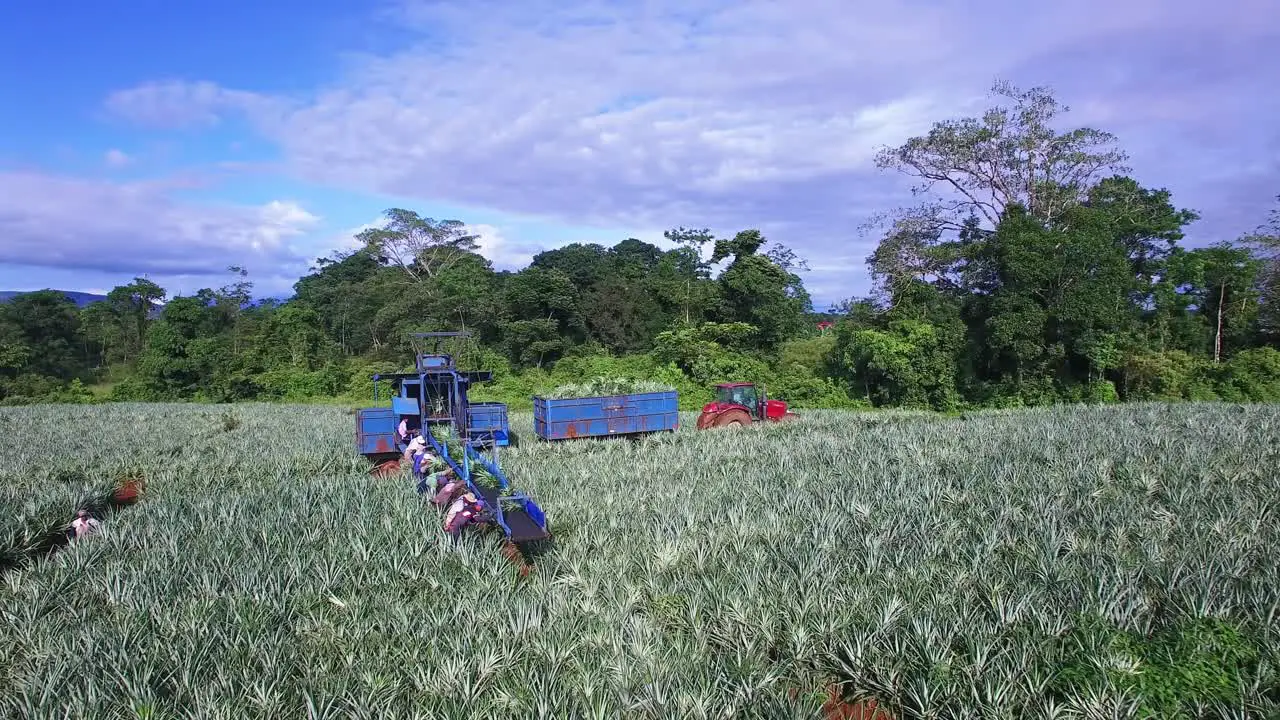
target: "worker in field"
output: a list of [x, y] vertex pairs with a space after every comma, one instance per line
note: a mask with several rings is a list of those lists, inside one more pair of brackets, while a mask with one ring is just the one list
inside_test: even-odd
[[77, 516], [73, 521], [71, 526], [73, 539], [84, 537], [97, 531], [100, 526], [100, 521], [90, 515], [87, 510], [82, 509], [77, 512]]
[[[451, 469], [447, 469], [432, 476], [429, 487], [436, 490], [431, 502], [438, 506], [444, 506], [454, 501], [457, 496], [466, 491], [466, 485], [462, 480], [455, 477]], [[424, 481], [422, 489], [425, 490], [428, 485], [428, 481]]]
[[473, 493], [468, 492], [464, 494], [455, 501], [446, 515], [444, 527], [447, 532], [455, 534], [468, 524], [473, 522], [483, 507], [483, 503], [477, 499]]
[[427, 441], [424, 435], [419, 434], [410, 441], [404, 451], [403, 456], [405, 461], [412, 461], [415, 455], [420, 452], [424, 452], [427, 445]]
[[429, 451], [423, 450], [413, 456], [413, 477], [420, 480], [420, 486], [430, 487], [434, 491], [439, 478], [448, 473], [452, 473], [453, 469], [445, 468], [435, 473], [430, 473], [439, 463], [439, 459]]

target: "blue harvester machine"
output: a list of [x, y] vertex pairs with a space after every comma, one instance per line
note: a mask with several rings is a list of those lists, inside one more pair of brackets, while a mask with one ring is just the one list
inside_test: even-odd
[[[415, 372], [374, 375], [374, 403], [379, 402], [379, 382], [390, 381], [390, 406], [361, 409], [357, 414], [356, 442], [358, 452], [379, 466], [398, 465], [405, 447], [397, 432], [400, 421], [406, 421], [410, 430], [420, 431], [433, 451], [484, 505], [479, 521], [499, 527], [508, 540], [518, 546], [550, 538], [543, 510], [523, 492], [511, 492], [509, 481], [498, 466], [498, 448], [509, 444], [510, 436], [505, 403], [469, 403], [467, 395], [469, 385], [493, 379], [491, 371], [459, 371], [452, 355], [439, 352], [439, 344], [442, 339], [470, 337], [466, 332], [416, 333], [414, 337], [436, 340], [431, 354], [416, 353]], [[460, 457], [453, 457], [431, 432], [438, 425], [448, 426], [463, 449]], [[481, 467], [497, 480], [498, 488], [473, 482], [473, 470]], [[435, 492], [423, 482], [418, 485], [419, 492]], [[493, 457], [486, 457], [481, 451], [490, 451]]]

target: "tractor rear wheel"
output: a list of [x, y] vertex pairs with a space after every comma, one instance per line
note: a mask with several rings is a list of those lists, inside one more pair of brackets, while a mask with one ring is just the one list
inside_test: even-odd
[[747, 412], [735, 409], [722, 412], [714, 419], [714, 427], [732, 427], [737, 428], [742, 426], [751, 424], [751, 417]]

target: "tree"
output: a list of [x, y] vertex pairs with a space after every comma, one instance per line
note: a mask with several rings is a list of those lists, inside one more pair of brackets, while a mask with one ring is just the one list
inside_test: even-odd
[[88, 340], [95, 348], [98, 367], [109, 367], [117, 362], [127, 362], [130, 356], [129, 347], [130, 343], [126, 340], [126, 332], [121, 328], [122, 320], [119, 314], [109, 303], [100, 301], [90, 304], [81, 310], [81, 325]]
[[19, 324], [4, 308], [0, 305], [0, 377], [13, 378], [24, 372], [32, 356], [32, 349]]
[[681, 322], [688, 326], [703, 322], [716, 302], [717, 286], [711, 279], [710, 266], [700, 256], [697, 251], [688, 246], [681, 246], [666, 252], [645, 282], [648, 291], [662, 308], [662, 318], [657, 318], [664, 328], [672, 322]]
[[868, 329], [858, 330], [844, 323], [837, 327], [834, 360], [842, 368], [854, 385], [864, 391], [867, 399], [877, 406], [892, 405], [906, 407], [951, 410], [959, 403], [955, 385], [956, 370], [953, 350], [947, 347], [943, 334], [930, 324], [914, 320], [893, 320], [884, 330]]
[[458, 261], [443, 269], [436, 277], [437, 293], [431, 303], [430, 315], [435, 323], [442, 327], [454, 327], [471, 332], [479, 338], [495, 339], [496, 322], [501, 312], [501, 300], [498, 296], [499, 284], [491, 262], [479, 254], [467, 252], [460, 255]]
[[736, 262], [740, 259], [755, 255], [760, 248], [765, 244], [766, 240], [762, 233], [757, 229], [749, 229], [738, 232], [732, 239], [716, 239], [710, 261], [712, 265], [729, 258]]
[[0, 307], [0, 317], [9, 328], [6, 332], [8, 340], [0, 339], [9, 348], [4, 352], [11, 360], [20, 359], [22, 371], [67, 382], [82, 375], [88, 370], [89, 360], [85, 353], [86, 339], [81, 329], [80, 315], [75, 303], [64, 294], [53, 289], [20, 294]]
[[703, 259], [703, 247], [710, 243], [714, 245], [716, 240], [708, 228], [690, 229], [681, 226], [664, 232], [664, 237], [677, 244], [678, 248], [668, 253], [667, 258], [682, 290], [682, 298], [683, 320], [686, 325], [691, 325], [696, 321], [701, 322], [711, 299], [710, 286], [702, 281], [710, 279], [710, 263]]
[[1257, 290], [1260, 296], [1259, 321], [1259, 331], [1265, 341], [1280, 347], [1280, 207], [1271, 210], [1268, 220], [1251, 233], [1242, 238], [1241, 244], [1252, 251], [1256, 260], [1260, 263]]
[[318, 313], [329, 335], [348, 356], [381, 348], [382, 340], [374, 330], [373, 319], [383, 303], [385, 283], [380, 282], [380, 276], [393, 271], [382, 267], [366, 248], [352, 251], [334, 253], [331, 257], [318, 259], [310, 273], [294, 284], [294, 301], [312, 308]]
[[531, 263], [532, 267], [560, 270], [568, 276], [577, 287], [585, 289], [594, 286], [605, 275], [609, 251], [602, 245], [595, 243], [572, 243], [554, 249], [542, 252], [534, 256]]
[[1131, 178], [1118, 176], [1106, 178], [1089, 190], [1085, 206], [1095, 211], [1092, 215], [1097, 231], [1110, 235], [1129, 259], [1133, 285], [1130, 290], [1133, 301], [1146, 308], [1153, 303], [1156, 286], [1169, 271], [1168, 260], [1184, 236], [1183, 228], [1199, 218], [1199, 214], [1186, 208], [1178, 209], [1171, 204], [1171, 193], [1166, 189], [1155, 190], [1144, 188]]
[[1203, 318], [1211, 324], [1213, 341], [1212, 350], [1213, 362], [1221, 363], [1228, 347], [1231, 351], [1247, 349], [1254, 337], [1258, 312], [1257, 278], [1262, 265], [1247, 248], [1223, 242], [1206, 248], [1199, 248], [1188, 253], [1191, 264], [1194, 284], [1191, 291], [1196, 293], [1196, 304]]
[[726, 322], [742, 322], [759, 328], [759, 338], [763, 349], [772, 349], [801, 330], [804, 324], [806, 314], [812, 311], [811, 299], [797, 275], [789, 273], [767, 258], [759, 255], [747, 255], [734, 261], [719, 278]]
[[1013, 101], [1013, 107], [998, 105], [987, 110], [981, 117], [937, 122], [926, 136], [911, 138], [897, 148], [881, 150], [875, 161], [880, 169], [893, 169], [921, 180], [912, 190], [915, 195], [930, 194], [940, 187], [947, 194], [914, 209], [899, 219], [908, 223], [900, 229], [928, 232], [947, 229], [959, 231], [969, 215], [981, 218], [989, 230], [997, 226], [1007, 204], [1018, 202], [1035, 219], [1050, 223], [1083, 197], [1098, 178], [1113, 172], [1127, 172], [1125, 153], [1110, 147], [1117, 141], [1109, 132], [1083, 127], [1059, 133], [1051, 127], [1058, 115], [1070, 111], [1041, 86], [1023, 91], [1004, 81], [993, 84], [992, 95]]
[[219, 288], [213, 295], [214, 305], [224, 325], [230, 328], [232, 336], [232, 352], [238, 355], [241, 350], [241, 331], [240, 322], [243, 310], [252, 300], [253, 283], [247, 279], [248, 273], [247, 269], [234, 265], [227, 268], [237, 279], [230, 284]]
[[658, 247], [634, 238], [628, 238], [618, 243], [608, 251], [608, 258], [610, 269], [618, 276], [631, 280], [637, 280], [648, 276], [657, 266], [661, 259], [663, 253]]
[[119, 336], [123, 344], [122, 351], [122, 360], [127, 363], [140, 356], [145, 344], [147, 328], [160, 301], [164, 299], [166, 293], [163, 288], [146, 278], [135, 277], [132, 283], [114, 288], [108, 294], [105, 303], [119, 324]]
[[708, 228], [692, 229], [681, 226], [664, 232], [664, 237], [682, 247], [690, 248], [700, 253], [702, 248], [709, 243], [715, 243], [715, 237]]
[[770, 249], [764, 253], [764, 256], [787, 272], [802, 271], [809, 271], [808, 262], [790, 248], [782, 244], [774, 243]]
[[945, 283], [958, 257], [952, 247], [939, 245], [940, 233], [936, 228], [927, 230], [921, 227], [903, 223], [893, 228], [866, 259], [877, 295], [887, 308], [896, 307], [898, 300], [909, 285], [918, 282]]
[[584, 325], [580, 311], [578, 291], [569, 277], [562, 270], [531, 267], [508, 277], [504, 294], [505, 316], [500, 328], [509, 358], [516, 363], [541, 367], [546, 362], [556, 360], [574, 344], [584, 339]]
[[423, 218], [415, 211], [393, 208], [385, 211], [387, 221], [384, 227], [366, 229], [355, 236], [373, 256], [385, 263], [397, 263], [413, 282], [433, 279], [442, 271], [460, 260], [464, 253], [479, 250], [478, 235], [467, 233], [465, 224], [456, 220], [437, 221], [431, 218]]

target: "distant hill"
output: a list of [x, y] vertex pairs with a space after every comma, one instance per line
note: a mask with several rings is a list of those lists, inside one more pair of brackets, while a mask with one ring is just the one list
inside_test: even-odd
[[[106, 296], [102, 295], [86, 293], [74, 291], [60, 291], [78, 306], [82, 308], [92, 303], [100, 301], [106, 300]], [[27, 293], [29, 291], [0, 291], [0, 303], [7, 302], [13, 298]]]

